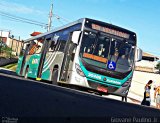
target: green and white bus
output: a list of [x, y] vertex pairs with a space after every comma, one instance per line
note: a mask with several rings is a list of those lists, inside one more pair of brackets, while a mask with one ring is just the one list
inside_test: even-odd
[[20, 56], [19, 57], [18, 65], [16, 71], [17, 74], [26, 78], [34, 78], [37, 80], [43, 80], [52, 82], [54, 84], [60, 83], [64, 83], [72, 85], [77, 85], [83, 87], [89, 88], [97, 91], [101, 94], [102, 93], [118, 95], [123, 97], [127, 96], [131, 83], [136, 61], [141, 60], [141, 56], [142, 54], [141, 50], [137, 48], [137, 42], [136, 33], [120, 27], [100, 21], [87, 18], [83, 18], [64, 26], [42, 34], [36, 36], [29, 39], [25, 40], [25, 44]]

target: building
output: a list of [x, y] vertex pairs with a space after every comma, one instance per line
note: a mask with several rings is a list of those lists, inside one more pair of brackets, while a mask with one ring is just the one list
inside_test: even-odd
[[19, 40], [21, 39], [17, 39], [13, 38], [14, 39], [10, 38], [9, 40], [9, 44], [7, 46], [11, 48], [12, 50], [12, 54], [17, 55], [19, 55], [23, 45], [23, 42]]
[[6, 44], [8, 45], [9, 43], [9, 41], [10, 37], [9, 39], [10, 35], [10, 31], [8, 31], [0, 30], [0, 41], [1, 41]]
[[1, 42], [7, 45], [7, 46], [11, 48], [13, 52], [12, 53], [12, 54], [17, 55], [19, 55], [23, 44], [21, 40], [19, 39], [21, 38], [17, 39], [12, 35], [10, 35], [10, 31], [0, 30], [0, 41], [3, 41]]
[[136, 70], [139, 71], [150, 72], [154, 73], [158, 71], [155, 67], [156, 67], [157, 64], [159, 59], [160, 59], [159, 57], [146, 52], [143, 52], [142, 59], [140, 62], [136, 62]]

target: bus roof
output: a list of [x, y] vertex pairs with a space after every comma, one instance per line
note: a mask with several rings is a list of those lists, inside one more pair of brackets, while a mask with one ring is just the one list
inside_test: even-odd
[[26, 42], [39, 38], [54, 32], [59, 31], [63, 29], [67, 28], [76, 24], [81, 23], [83, 22], [84, 18], [83, 18], [81, 19], [80, 19], [76, 21], [70, 23], [61, 27], [58, 27], [48, 32], [43, 33], [36, 36], [30, 38], [26, 40], [23, 41]]
[[136, 33], [121, 27], [111, 24], [101, 21], [88, 18], [83, 18], [79, 19], [75, 21], [61, 27], [58, 27], [48, 32], [43, 33], [36, 36], [30, 38], [26, 40], [23, 41], [26, 42], [39, 38], [54, 32], [59, 31], [61, 30], [69, 27], [79, 23], [82, 23], [86, 20], [90, 21], [94, 23], [94, 22], [97, 23], [108, 26], [112, 27], [116, 29], [123, 30], [121, 31], [127, 32], [131, 34], [136, 35]]

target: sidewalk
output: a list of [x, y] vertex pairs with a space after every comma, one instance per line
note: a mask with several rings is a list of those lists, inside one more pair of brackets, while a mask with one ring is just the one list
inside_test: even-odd
[[[132, 100], [133, 103], [141, 105], [141, 103], [143, 99], [143, 97], [135, 94], [131, 92], [128, 93], [128, 98]], [[155, 107], [154, 108], [156, 107], [156, 103], [155, 103], [153, 98], [151, 98], [151, 107]]]
[[137, 104], [141, 104], [141, 102], [143, 99], [143, 97], [139, 95], [137, 95], [131, 92], [128, 93], [128, 98], [132, 100], [132, 102]]
[[0, 73], [5, 73], [6, 74], [18, 76], [16, 75], [18, 74], [14, 73], [16, 72], [5, 68], [0, 67]]
[[[143, 97], [132, 92], [129, 92], [127, 98], [127, 102], [130, 103], [141, 105], [141, 101], [143, 100]], [[104, 97], [113, 99], [121, 101], [122, 99], [123, 98], [119, 96], [109, 95], [108, 96], [104, 96]], [[152, 99], [151, 101], [151, 107], [155, 108], [156, 104], [155, 103]]]

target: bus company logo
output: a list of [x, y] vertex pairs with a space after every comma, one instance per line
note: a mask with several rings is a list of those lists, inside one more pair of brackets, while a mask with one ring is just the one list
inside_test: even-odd
[[104, 78], [102, 79], [105, 81], [108, 79]]
[[119, 84], [122, 84], [118, 81], [112, 80], [107, 79], [107, 82], [117, 84], [121, 85]]
[[102, 79], [101, 76], [95, 74], [89, 73], [88, 76], [89, 77], [101, 80]]
[[33, 59], [32, 62], [32, 64], [38, 64], [38, 59]]

